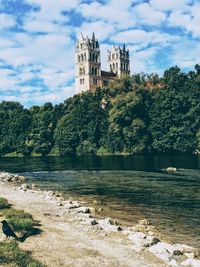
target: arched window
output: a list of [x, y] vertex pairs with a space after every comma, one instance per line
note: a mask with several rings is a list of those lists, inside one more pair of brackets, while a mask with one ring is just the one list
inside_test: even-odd
[[118, 63], [116, 63], [116, 69], [118, 69]]
[[95, 62], [98, 62], [98, 55], [96, 53]]
[[86, 53], [84, 53], [84, 59], [86, 62]]
[[92, 67], [92, 75], [94, 75], [94, 67]]
[[82, 70], [83, 69], [79, 68], [79, 75], [82, 75]]
[[95, 54], [93, 54], [92, 61], [95, 62]]
[[97, 75], [97, 68], [94, 69], [94, 74]]
[[92, 53], [90, 53], [90, 61], [92, 61]]
[[82, 70], [82, 74], [85, 74], [85, 68], [83, 66]]
[[84, 57], [83, 58], [83, 54], [81, 54], [81, 61], [83, 61]]
[[115, 68], [115, 64], [113, 62], [113, 71]]
[[110, 70], [112, 73], [112, 65], [110, 63]]
[[80, 62], [80, 56], [79, 54], [77, 58], [78, 62]]
[[84, 77], [82, 80], [82, 84], [84, 84]]

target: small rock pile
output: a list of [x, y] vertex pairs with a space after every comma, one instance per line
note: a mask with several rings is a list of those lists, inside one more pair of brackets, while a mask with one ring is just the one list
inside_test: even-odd
[[0, 180], [1, 180], [6, 183], [6, 182], [15, 183], [21, 183], [26, 181], [28, 179], [24, 176], [19, 175], [6, 172], [1, 172], [0, 175]]

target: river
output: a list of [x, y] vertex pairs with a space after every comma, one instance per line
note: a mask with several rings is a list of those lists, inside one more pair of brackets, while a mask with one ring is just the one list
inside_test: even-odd
[[[57, 157], [25, 158], [0, 158], [0, 171], [4, 170], [23, 174], [29, 177], [31, 182], [38, 184], [41, 188], [60, 191], [67, 195], [75, 196], [80, 199], [84, 199], [98, 207], [103, 207], [102, 216], [111, 216], [124, 223], [130, 225], [142, 218], [147, 218], [156, 228], [173, 241], [184, 243], [198, 247], [200, 247], [200, 159], [198, 156], [184, 155], [149, 155], [141, 156], [109, 156], [99, 157], [95, 156], [85, 157], [69, 157], [61, 158]], [[176, 167], [178, 171], [173, 174], [169, 174], [164, 170], [170, 166]]]

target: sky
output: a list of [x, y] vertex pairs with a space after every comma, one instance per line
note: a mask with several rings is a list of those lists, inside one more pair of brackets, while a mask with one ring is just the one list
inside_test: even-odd
[[76, 39], [82, 31], [83, 35], [92, 36], [92, 32], [96, 32], [96, 38], [100, 41], [102, 69], [107, 71], [106, 60], [107, 50], [112, 44], [119, 45], [126, 44], [130, 51], [131, 73], [150, 73], [157, 72], [160, 76], [168, 68], [177, 65], [186, 72], [194, 68], [195, 64], [200, 64], [200, 0], [98, 0], [94, 1], [88, 0], [0, 0], [0, 101], [17, 101], [28, 107], [34, 105], [41, 105], [47, 102], [60, 103], [75, 93], [74, 86], [75, 60], [74, 51]]

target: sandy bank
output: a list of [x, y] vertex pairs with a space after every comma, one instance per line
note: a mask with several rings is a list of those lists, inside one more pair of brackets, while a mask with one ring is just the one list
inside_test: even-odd
[[[171, 245], [164, 242], [160, 242], [149, 229], [146, 233], [140, 230], [150, 227], [146, 222], [142, 222], [137, 227], [129, 228], [117, 225], [112, 220], [106, 219], [96, 219], [94, 211], [92, 208], [85, 207], [85, 203], [74, 201], [65, 200], [51, 192], [28, 189], [24, 186], [20, 187], [2, 181], [3, 173], [0, 176], [0, 196], [5, 198], [18, 209], [22, 209], [32, 214], [36, 220], [41, 222], [42, 233], [28, 238], [25, 242], [19, 245], [22, 249], [32, 251], [34, 257], [49, 266], [55, 267], [60, 266], [93, 266], [124, 267], [128, 266], [137, 267], [149, 267], [180, 266], [200, 266], [200, 261], [194, 259], [194, 253], [191, 247], [181, 245]], [[0, 231], [0, 238], [2, 241], [3, 235]], [[193, 265], [190, 265], [191, 261]]]

